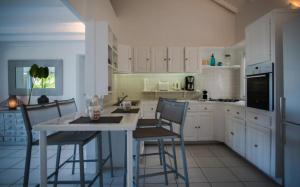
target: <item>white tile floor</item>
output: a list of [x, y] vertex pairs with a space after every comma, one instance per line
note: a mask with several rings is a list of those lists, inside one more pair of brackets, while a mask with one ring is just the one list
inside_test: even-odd
[[[238, 156], [224, 145], [190, 145], [186, 146], [186, 154], [188, 158], [190, 186], [193, 187], [276, 187], [277, 185], [272, 182], [269, 178], [265, 177], [262, 173]], [[17, 187], [22, 186], [24, 168], [25, 152], [25, 147], [21, 146], [0, 146], [0, 187]], [[141, 161], [141, 173], [148, 173], [161, 171], [161, 167], [159, 164], [159, 159], [155, 156], [151, 156]], [[31, 186], [35, 186], [39, 181], [39, 162], [38, 147], [34, 147], [33, 151], [31, 168], [30, 183]], [[115, 168], [115, 175], [112, 179], [108, 170], [104, 173], [105, 182], [104, 180], [105, 186], [118, 187], [123, 185], [123, 169]], [[141, 187], [159, 187], [164, 186], [164, 176], [157, 176], [140, 180]], [[79, 179], [78, 172], [80, 171], [76, 170], [76, 175], [71, 175], [70, 165], [67, 165], [60, 170], [60, 179]], [[49, 147], [48, 154], [48, 163], [49, 171], [53, 171], [55, 161], [56, 147]], [[184, 182], [180, 179], [176, 180], [173, 174], [169, 174], [169, 187], [185, 187]], [[179, 171], [183, 173], [181, 155], [178, 148], [176, 148]], [[72, 155], [73, 147], [64, 147], [64, 156]], [[157, 151], [156, 146], [146, 146], [146, 153]], [[78, 187], [78, 185], [61, 185], [67, 187]], [[167, 161], [172, 164], [170, 157]], [[90, 174], [87, 178], [92, 177]], [[170, 150], [170, 146], [166, 148]], [[100, 186], [96, 184], [93, 186]]]

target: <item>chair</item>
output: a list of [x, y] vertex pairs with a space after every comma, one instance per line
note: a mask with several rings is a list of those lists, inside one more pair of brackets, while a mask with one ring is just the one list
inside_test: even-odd
[[[84, 176], [83, 146], [92, 140], [97, 136], [97, 132], [92, 133], [88, 132], [55, 132], [47, 136], [48, 145], [57, 145], [58, 153], [62, 152], [61, 151], [61, 146], [66, 145], [79, 145], [79, 149], [80, 177], [80, 181], [58, 181], [58, 169], [62, 167], [66, 162], [60, 165], [59, 164], [60, 158], [60, 154], [57, 154], [56, 167], [57, 169], [53, 173], [48, 176], [48, 180], [49, 179], [54, 176], [54, 181], [50, 181], [47, 183], [56, 185], [59, 184], [63, 184], [80, 183], [82, 187], [87, 183], [93, 183], [99, 175], [101, 171], [94, 177], [92, 181], [85, 181]], [[33, 140], [32, 130], [32, 126], [42, 122], [60, 117], [60, 116], [57, 104], [55, 103], [51, 103], [43, 105], [32, 105], [28, 106], [24, 105], [21, 105], [21, 109], [23, 117], [27, 135], [27, 145], [25, 165], [24, 176], [23, 187], [28, 187], [30, 167], [32, 146], [39, 144], [39, 140]], [[94, 162], [99, 161], [97, 160], [93, 160]], [[69, 160], [73, 157], [71, 157], [67, 160]]]
[[[188, 173], [187, 166], [187, 162], [185, 152], [183, 133], [184, 124], [188, 105], [188, 103], [186, 102], [162, 101], [164, 102], [162, 110], [160, 114], [159, 122], [160, 124], [164, 121], [170, 124], [171, 130], [167, 130], [159, 125], [157, 127], [147, 128], [137, 128], [133, 133], [133, 138], [137, 141], [136, 148], [136, 162], [135, 185], [138, 187], [139, 183], [139, 177], [146, 177], [160, 175], [164, 174], [165, 178], [165, 184], [168, 185], [168, 173], [174, 173], [177, 179], [179, 177], [185, 181], [186, 187], [190, 186], [189, 185]], [[159, 146], [160, 151], [155, 155], [159, 154], [162, 159], [163, 168], [163, 172], [147, 174], [145, 175], [139, 175], [139, 162], [140, 156], [151, 156], [155, 154], [146, 155], [146, 154], [140, 155], [140, 142], [149, 140], [156, 140], [160, 141]], [[184, 169], [184, 175], [178, 173], [176, 155], [174, 139], [179, 138], [181, 150]], [[172, 139], [172, 154], [166, 151], [164, 147], [164, 139]], [[174, 168], [166, 163], [165, 155], [167, 155], [174, 160]], [[180, 126], [179, 134], [173, 132], [173, 124], [176, 124]]]
[[[77, 112], [77, 106], [74, 98], [67, 100], [55, 100], [55, 103], [56, 101], [58, 108], [60, 117], [61, 116], [63, 116]], [[112, 151], [111, 136], [111, 132], [108, 132], [109, 144], [109, 154], [106, 160], [109, 159], [110, 161], [111, 177], [113, 177], [113, 168]], [[77, 147], [78, 146], [74, 145], [73, 157], [72, 170], [72, 174], [76, 173], [75, 172], [76, 155]], [[90, 132], [91, 134], [95, 132]]]
[[[163, 101], [176, 101], [176, 99], [161, 98], [161, 96], [158, 101], [158, 102], [155, 113], [155, 118], [153, 119], [139, 119], [137, 123], [137, 128], [154, 127], [156, 127], [159, 123], [159, 116], [162, 110], [163, 106]], [[169, 125], [168, 123], [164, 123], [163, 125]]]

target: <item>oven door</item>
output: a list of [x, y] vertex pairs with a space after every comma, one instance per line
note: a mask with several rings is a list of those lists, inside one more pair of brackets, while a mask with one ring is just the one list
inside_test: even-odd
[[272, 111], [273, 109], [273, 74], [271, 73], [267, 73], [263, 74], [249, 75], [247, 77], [247, 107], [250, 107], [259, 109]]

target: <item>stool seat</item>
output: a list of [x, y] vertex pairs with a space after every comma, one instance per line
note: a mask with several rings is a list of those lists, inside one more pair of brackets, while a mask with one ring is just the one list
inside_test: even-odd
[[[47, 144], [50, 145], [75, 145], [73, 144], [81, 145], [85, 145], [97, 136], [98, 132], [88, 131], [67, 131], [63, 132], [57, 132], [47, 136]], [[39, 140], [37, 140], [33, 142], [33, 145], [37, 145], [39, 144]]]
[[[159, 120], [157, 119], [139, 119], [137, 123], [137, 127], [139, 128], [148, 127], [155, 127], [159, 124]], [[167, 125], [169, 126], [170, 124], [166, 122], [163, 121], [162, 120], [160, 125], [164, 126]]]
[[140, 128], [136, 129], [133, 133], [133, 137], [140, 140], [143, 139], [151, 139], [168, 138], [174, 138], [181, 137], [178, 134], [168, 130], [162, 127], [157, 127], [153, 128]]

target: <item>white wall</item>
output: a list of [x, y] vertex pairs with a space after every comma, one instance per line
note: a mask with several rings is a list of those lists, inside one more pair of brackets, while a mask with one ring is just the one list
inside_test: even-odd
[[[84, 54], [84, 41], [78, 42], [66, 42], [60, 41], [62, 42], [22, 42], [0, 43], [0, 83], [1, 87], [0, 92], [0, 101], [7, 99], [8, 95], [8, 60], [25, 59], [63, 59], [63, 96], [53, 97], [48, 97], [51, 99], [66, 99], [76, 97], [76, 65], [77, 55]], [[36, 97], [32, 97], [32, 101], [36, 102]], [[24, 101], [28, 100], [25, 96]]]
[[235, 15], [210, 0], [112, 0], [115, 9], [119, 20], [119, 38], [122, 43], [136, 45], [164, 45], [195, 46], [229, 46], [235, 42]]

